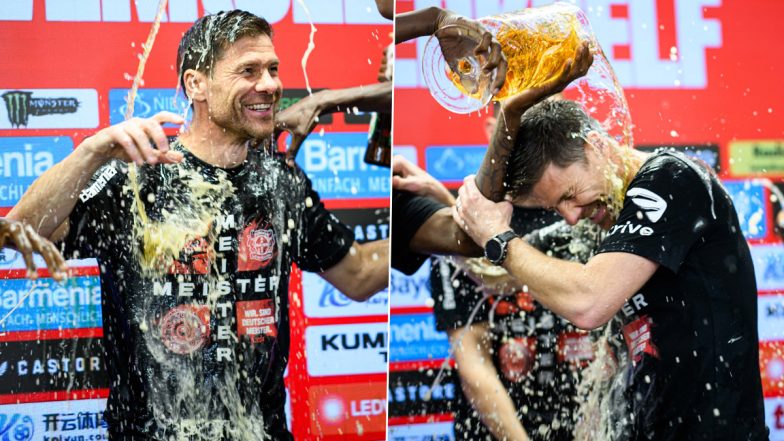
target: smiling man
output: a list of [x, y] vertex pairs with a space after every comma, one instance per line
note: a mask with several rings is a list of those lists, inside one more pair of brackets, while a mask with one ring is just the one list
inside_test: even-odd
[[202, 17], [183, 35], [178, 54], [182, 87], [192, 101], [193, 117], [189, 127], [170, 146], [161, 125], [165, 123], [183, 124], [181, 116], [163, 112], [148, 119], [133, 119], [99, 131], [33, 184], [9, 217], [35, 224], [42, 235], [61, 240], [69, 256], [96, 256], [101, 270], [105, 353], [111, 389], [105, 414], [111, 439], [291, 440], [284, 417], [285, 394], [283, 378], [289, 354], [288, 283], [292, 262], [305, 271], [315, 271], [352, 299], [362, 301], [386, 286], [388, 275], [388, 241], [357, 244], [351, 231], [326, 210], [301, 169], [288, 165], [272, 144], [275, 110], [282, 91], [271, 27], [263, 18], [237, 10]]
[[536, 300], [579, 327], [593, 330], [617, 316], [628, 352], [621, 355], [628, 365], [617, 384], [624, 399], [612, 426], [613, 440], [767, 440], [758, 358], [757, 295], [752, 262], [731, 199], [715, 175], [681, 154], [665, 150], [649, 156], [616, 143], [574, 102], [558, 100], [541, 102], [524, 112], [506, 174], [507, 197], [516, 204], [554, 209], [571, 225], [585, 218], [608, 231], [595, 256], [584, 264], [549, 258], [510, 233], [511, 202], [494, 203], [482, 196], [471, 176], [459, 192], [459, 202], [453, 218], [479, 244], [485, 244], [486, 256], [528, 285]]

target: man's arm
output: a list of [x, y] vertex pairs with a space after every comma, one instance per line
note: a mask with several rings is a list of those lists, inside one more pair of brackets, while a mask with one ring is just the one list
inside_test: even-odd
[[348, 297], [356, 301], [365, 301], [377, 292], [387, 287], [389, 280], [389, 240], [385, 239], [362, 244], [354, 243], [349, 252], [336, 265], [320, 274], [325, 279]]
[[[645, 258], [628, 253], [603, 253], [593, 257], [585, 264], [565, 261], [547, 256], [521, 240], [512, 240], [508, 247], [508, 253], [503, 265], [511, 274], [528, 285], [533, 296], [546, 307], [583, 329], [593, 329], [605, 323], [620, 310], [626, 300], [638, 291], [658, 268], [658, 264]], [[459, 197], [463, 205], [453, 211], [454, 218], [476, 242], [484, 243], [497, 234], [509, 230], [512, 208], [508, 202], [495, 203], [484, 198], [478, 190], [473, 178], [469, 177], [459, 191]]]
[[439, 210], [429, 217], [416, 232], [409, 244], [410, 249], [417, 253], [429, 255], [457, 255], [467, 257], [483, 257], [484, 250], [474, 242], [472, 238], [461, 229], [454, 221], [452, 217], [452, 208], [446, 207]]
[[40, 176], [25, 193], [21, 200], [8, 214], [8, 218], [29, 224], [40, 236], [56, 240], [62, 237], [53, 238], [54, 233], [59, 227], [58, 235], [64, 236], [67, 231], [67, 219], [76, 204], [79, 193], [98, 169], [113, 157], [141, 164], [174, 163], [182, 160], [182, 154], [169, 151], [167, 138], [160, 125], [167, 122], [178, 124], [184, 123], [180, 116], [167, 112], [160, 112], [151, 118], [145, 119], [135, 118], [101, 130], [81, 143], [70, 155]]
[[454, 348], [454, 356], [463, 391], [473, 407], [478, 413], [483, 422], [496, 439], [501, 439], [525, 441], [529, 439], [519, 419], [513, 402], [499, 378], [499, 373], [493, 364], [490, 352], [489, 331], [487, 322], [473, 324], [465, 328], [459, 328], [448, 331], [450, 342]]

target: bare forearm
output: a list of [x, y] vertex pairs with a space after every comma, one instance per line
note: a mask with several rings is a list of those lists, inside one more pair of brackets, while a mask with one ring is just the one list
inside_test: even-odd
[[385, 239], [362, 244], [354, 243], [348, 254], [336, 265], [320, 275], [345, 295], [355, 301], [364, 301], [368, 299], [374, 294], [388, 286], [389, 274], [389, 240]]
[[326, 114], [346, 111], [355, 108], [361, 111], [368, 111], [390, 113], [392, 105], [392, 91], [393, 83], [388, 81], [380, 83], [343, 89], [327, 90], [320, 91], [320, 106], [321, 110], [320, 114]]
[[467, 257], [478, 257], [483, 255], [483, 248], [478, 246], [452, 219], [451, 208], [447, 207], [441, 209], [432, 215], [417, 231], [410, 243], [411, 250], [420, 254], [449, 255], [459, 255]]
[[55, 231], [67, 218], [76, 204], [79, 194], [89, 181], [92, 176], [104, 161], [80, 146], [62, 161], [43, 174], [34, 182], [14, 208], [9, 212], [8, 217], [31, 225], [37, 233], [49, 239]]
[[522, 113], [517, 111], [504, 110], [499, 117], [489, 146], [479, 170], [476, 175], [476, 184], [480, 191], [486, 198], [496, 202], [503, 200], [506, 193], [504, 186], [504, 180], [506, 173], [508, 161], [516, 141]]
[[432, 35], [436, 28], [439, 17], [443, 10], [437, 7], [429, 7], [414, 11], [395, 15], [395, 45], [418, 37]]
[[[465, 335], [459, 347], [455, 348], [455, 355], [462, 388], [466, 397], [477, 412], [485, 425], [496, 439], [503, 440], [525, 441], [529, 439], [516, 412], [515, 406], [502, 382], [500, 381], [499, 374], [493, 363], [488, 349], [490, 344], [484, 337], [489, 331], [486, 324], [475, 324]], [[463, 332], [464, 328], [457, 330], [450, 331], [450, 340], [455, 342]]]

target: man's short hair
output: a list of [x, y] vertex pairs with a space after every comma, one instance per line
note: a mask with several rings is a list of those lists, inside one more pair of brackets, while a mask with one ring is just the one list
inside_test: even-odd
[[566, 167], [580, 161], [586, 161], [584, 147], [587, 132], [594, 130], [604, 133], [601, 125], [594, 119], [587, 115], [580, 105], [575, 102], [567, 100], [546, 100], [533, 106], [525, 112], [521, 119], [519, 134], [510, 157], [505, 180], [507, 194], [513, 197], [523, 197], [529, 195], [534, 186], [542, 177], [546, 168], [551, 164], [561, 167]]
[[179, 67], [179, 78], [181, 86], [185, 92], [184, 74], [189, 68], [212, 76], [213, 67], [216, 61], [220, 60], [225, 50], [232, 44], [243, 37], [265, 35], [272, 37], [273, 32], [270, 24], [263, 18], [242, 10], [231, 10], [205, 16], [196, 21], [183, 36], [180, 42], [177, 55], [177, 63]]

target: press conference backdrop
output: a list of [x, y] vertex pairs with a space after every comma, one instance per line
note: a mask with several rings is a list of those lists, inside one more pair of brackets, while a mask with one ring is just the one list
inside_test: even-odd
[[[20, 0], [0, 2], [0, 161], [0, 215], [14, 206], [32, 181], [63, 158], [96, 129], [124, 120], [126, 98], [157, 9], [158, 0]], [[61, 285], [45, 276], [35, 282], [25, 281], [21, 257], [4, 249], [0, 261], [0, 317], [5, 316], [32, 287], [34, 292], [8, 319], [0, 332], [0, 436], [21, 440], [100, 439], [106, 434], [102, 419], [108, 385], [101, 350], [101, 295], [95, 260], [73, 261], [74, 275]], [[336, 439], [376, 440], [385, 438], [386, 394], [387, 292], [379, 294], [365, 304], [354, 303], [316, 276], [295, 272], [290, 283], [292, 336], [291, 361], [287, 372], [289, 425], [297, 439]], [[306, 88], [339, 88], [375, 83], [382, 49], [390, 43], [391, 23], [378, 14], [374, 0], [170, 0], [135, 103], [135, 116], [148, 117], [162, 110], [184, 113], [183, 99], [173, 100], [177, 86], [176, 50], [180, 37], [193, 21], [206, 13], [241, 7], [266, 18], [274, 26], [274, 43], [281, 62], [280, 74], [285, 90], [282, 103], [284, 107], [309, 94]], [[362, 157], [367, 140], [368, 115], [335, 115], [322, 119], [323, 133], [316, 133], [304, 143], [298, 159], [329, 208], [355, 231], [359, 242], [388, 237], [389, 170], [363, 164]], [[301, 64], [311, 33], [311, 19], [317, 30], [313, 35], [315, 47], [307, 60], [307, 79]]]
[[[780, 38], [776, 30], [784, 5], [775, 0], [580, 0], [572, 2], [587, 12], [593, 28], [627, 95], [634, 124], [634, 141], [641, 149], [672, 145], [702, 159], [718, 170], [734, 201], [753, 256], [759, 292], [760, 365], [762, 373], [767, 423], [772, 431], [771, 440], [784, 441], [784, 248], [781, 233], [774, 227], [774, 217], [782, 207], [763, 177], [781, 189], [784, 175], [784, 90], [779, 80], [784, 61], [770, 55]], [[426, 302], [430, 295], [428, 263], [412, 278], [393, 271], [391, 282], [389, 421], [389, 440], [454, 440], [449, 406], [460, 383], [450, 375], [434, 389], [430, 400], [424, 399], [448, 350], [447, 335], [435, 331], [432, 310]], [[487, 142], [482, 128], [486, 115], [457, 115], [448, 113], [431, 98], [423, 82], [420, 64], [426, 38], [396, 46], [394, 137], [396, 152], [401, 153], [453, 188], [457, 188], [465, 175], [476, 172]], [[475, 18], [552, 3], [548, 1], [517, 0], [497, 1], [473, 0], [397, 0], [398, 13], [435, 5]]]

